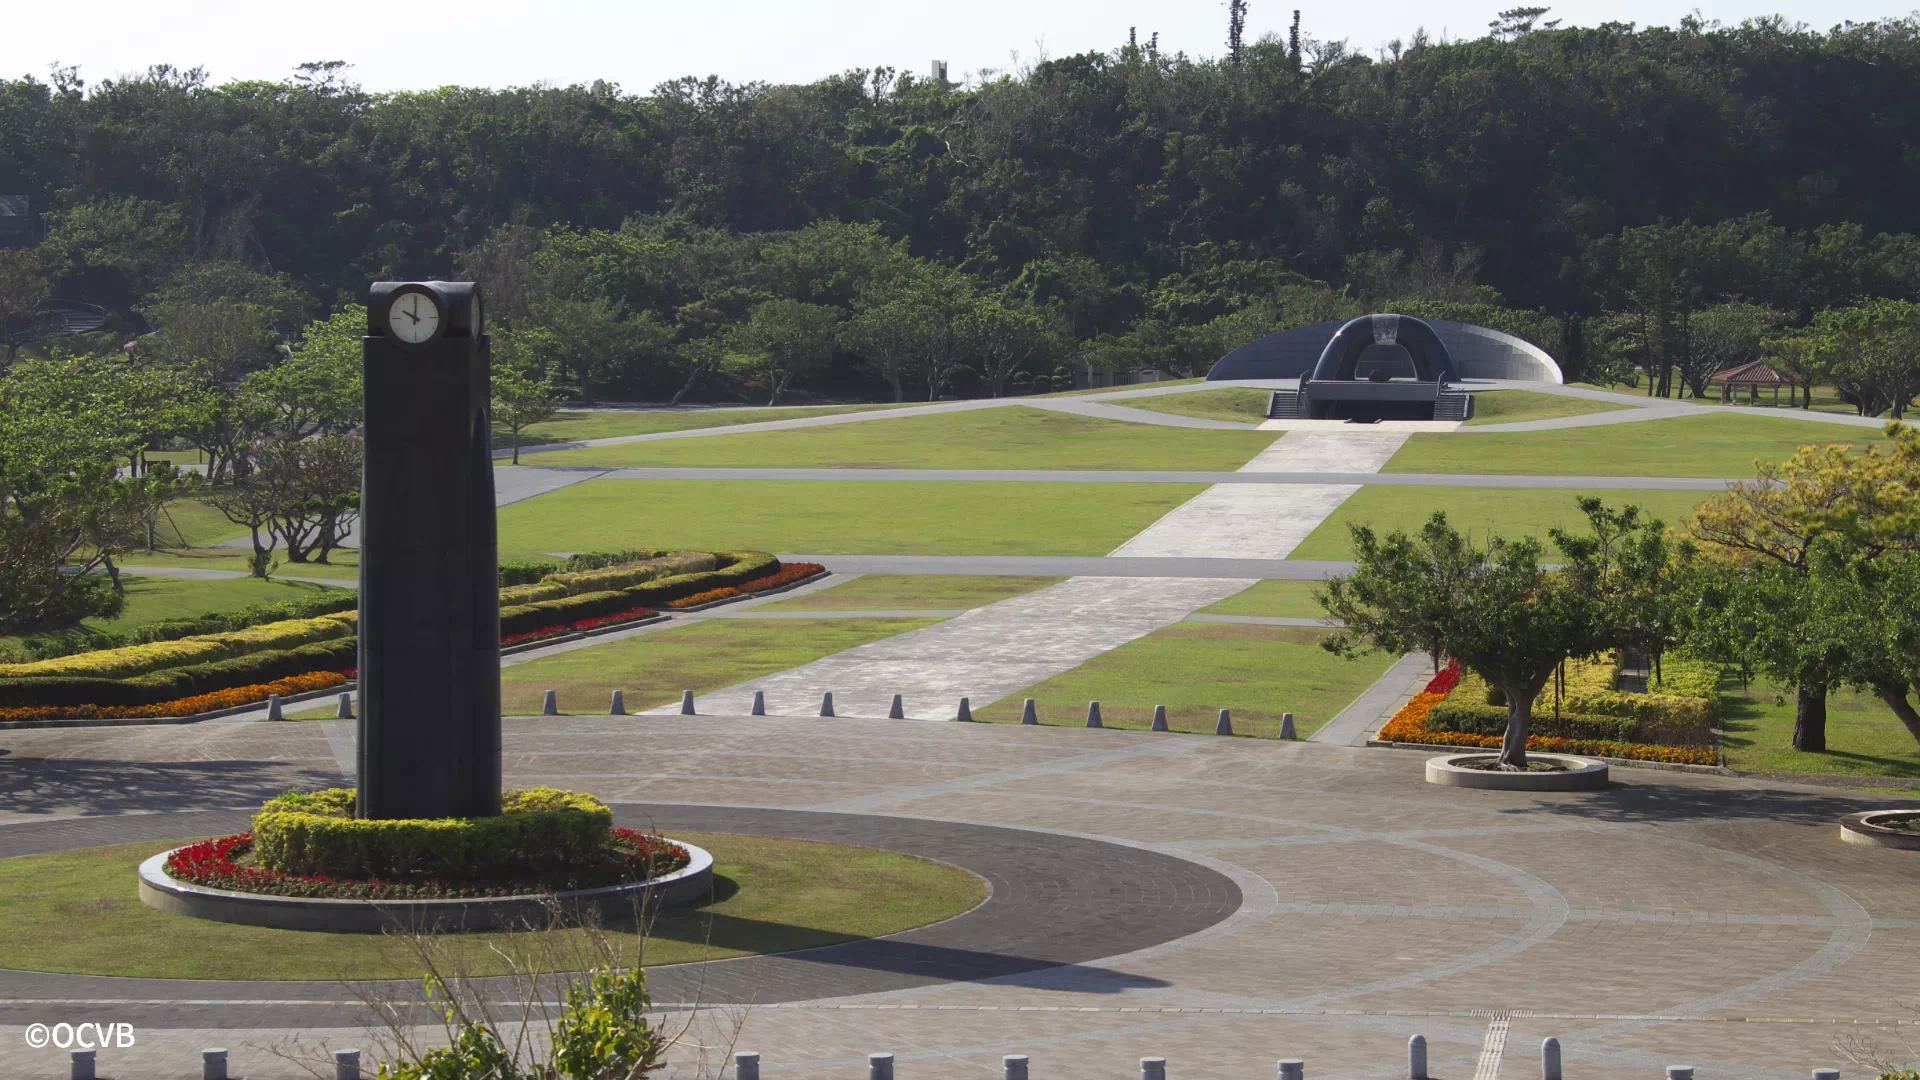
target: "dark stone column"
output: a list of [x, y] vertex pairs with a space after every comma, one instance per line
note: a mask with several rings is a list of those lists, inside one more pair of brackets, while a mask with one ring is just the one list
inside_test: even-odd
[[372, 819], [494, 815], [500, 813], [501, 747], [497, 543], [488, 411], [491, 396], [486, 337], [447, 336], [410, 350], [385, 336], [364, 338], [365, 450], [361, 511], [358, 814]]

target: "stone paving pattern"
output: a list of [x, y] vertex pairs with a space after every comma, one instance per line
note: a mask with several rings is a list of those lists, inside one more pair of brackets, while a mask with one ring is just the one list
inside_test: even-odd
[[[887, 972], [829, 998], [703, 1010], [677, 1060], [682, 1076], [729, 1043], [760, 1051], [768, 1074], [858, 1076], [867, 1052], [896, 1052], [900, 1078], [977, 1077], [1010, 1051], [1033, 1055], [1035, 1075], [1076, 1080], [1132, 1075], [1138, 1056], [1166, 1055], [1172, 1074], [1269, 1076], [1277, 1057], [1304, 1057], [1313, 1077], [1395, 1077], [1409, 1033], [1428, 1035], [1437, 1077], [1471, 1076], [1491, 1019], [1511, 1025], [1504, 1075], [1537, 1075], [1530, 1054], [1549, 1033], [1565, 1043], [1570, 1077], [1659, 1076], [1665, 1063], [1693, 1063], [1703, 1078], [1804, 1077], [1813, 1066], [1844, 1066], [1835, 1037], [1865, 1034], [1895, 1047], [1919, 987], [1920, 897], [1911, 854], [1841, 844], [1835, 819], [1878, 804], [1872, 797], [1744, 779], [1621, 769], [1611, 790], [1581, 794], [1499, 793], [1425, 785], [1419, 753], [1316, 744], [1062, 728], [744, 717], [571, 718], [506, 722], [508, 782], [585, 788], [610, 801], [801, 810], [959, 823], [1097, 840], [1194, 863], [1231, 881], [1243, 899], [1226, 919], [1143, 948], [1060, 967], [903, 988]], [[0, 744], [0, 836], [67, 832], [72, 841], [178, 834], [189, 819], [153, 811], [247, 807], [276, 790], [341, 780], [328, 723], [4, 732]], [[192, 1076], [201, 1045], [233, 1048], [236, 1077], [303, 1076], [265, 1050], [284, 1029], [142, 1030], [139, 1056], [101, 1054], [102, 1077]], [[0, 1076], [63, 1076], [63, 1055], [25, 1049], [18, 1027], [0, 1027]], [[92, 1019], [123, 1005], [75, 1002], [44, 1008], [45, 1021]], [[362, 1031], [310, 1029], [317, 1046], [362, 1045]]]

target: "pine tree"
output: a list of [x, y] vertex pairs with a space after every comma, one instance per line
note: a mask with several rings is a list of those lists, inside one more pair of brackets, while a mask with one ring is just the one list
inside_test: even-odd
[[1229, 12], [1228, 57], [1230, 62], [1237, 65], [1241, 60], [1247, 5], [1247, 0], [1228, 0]]
[[1301, 66], [1301, 36], [1300, 31], [1301, 11], [1294, 9], [1289, 36], [1288, 54], [1291, 65], [1297, 71]]

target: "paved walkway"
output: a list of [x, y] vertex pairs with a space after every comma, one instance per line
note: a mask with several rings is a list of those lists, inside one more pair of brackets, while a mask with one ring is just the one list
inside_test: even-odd
[[[999, 976], [902, 987], [888, 971], [846, 964], [847, 987], [826, 997], [703, 1011], [666, 1077], [682, 1078], [728, 1045], [760, 1051], [768, 1076], [856, 1077], [868, 1052], [893, 1051], [901, 1077], [954, 1080], [993, 1076], [1003, 1053], [1031, 1054], [1036, 1077], [1087, 1080], [1133, 1075], [1139, 1056], [1166, 1056], [1176, 1076], [1270, 1076], [1276, 1057], [1302, 1057], [1314, 1078], [1388, 1080], [1416, 1031], [1429, 1038], [1436, 1077], [1474, 1076], [1490, 1027], [1504, 1027], [1508, 1060], [1480, 1076], [1533, 1076], [1532, 1050], [1548, 1034], [1563, 1041], [1570, 1077], [1659, 1077], [1668, 1062], [1693, 1063], [1710, 1080], [1781, 1080], [1844, 1061], [1832, 1046], [1838, 1036], [1866, 1036], [1897, 1050], [1919, 988], [1920, 892], [1905, 854], [1840, 844], [1834, 819], [1887, 800], [1767, 782], [1621, 769], [1611, 790], [1569, 795], [1480, 792], [1423, 784], [1420, 753], [1232, 738], [1059, 728], [786, 718], [573, 717], [506, 722], [507, 782], [585, 788], [608, 800], [888, 817], [1086, 839], [1194, 864], [1231, 882], [1243, 899], [1227, 918], [1147, 946]], [[247, 807], [282, 788], [336, 782], [339, 767], [321, 724], [0, 732], [0, 822], [63, 821], [62, 825], [0, 824], [0, 843], [16, 829], [71, 829], [75, 843], [181, 832], [201, 818], [151, 818], [153, 811]], [[102, 1077], [193, 1077], [200, 1046], [230, 1047], [236, 1076], [265, 1080], [305, 1076], [266, 1048], [289, 1034], [279, 1027], [140, 1028], [137, 1048], [100, 1054]], [[134, 1005], [183, 992], [157, 982], [102, 998], [10, 1007], [0, 1034], [0, 1074], [23, 1077], [65, 1076], [64, 1055], [25, 1047], [19, 1023], [122, 1019]], [[1065, 915], [1074, 931], [1098, 935], [1135, 896], [1125, 888]], [[369, 1045], [359, 1029], [327, 1030], [319, 1019], [299, 1032], [314, 1049]], [[233, 1007], [208, 1005], [184, 1021], [216, 1023]], [[1042, 904], [1068, 885], [1037, 885]]]

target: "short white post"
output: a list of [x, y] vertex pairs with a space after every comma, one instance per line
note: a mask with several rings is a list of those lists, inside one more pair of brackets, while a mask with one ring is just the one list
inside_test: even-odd
[[755, 690], [751, 710], [751, 715], [758, 716], [766, 716], [766, 711], [764, 691]]
[[1304, 1059], [1286, 1059], [1278, 1061], [1278, 1080], [1304, 1080]]
[[228, 1080], [228, 1051], [223, 1048], [209, 1048], [202, 1051], [203, 1065], [203, 1073], [202, 1080]]
[[1096, 700], [1089, 702], [1086, 721], [1086, 728], [1103, 728], [1103, 722], [1100, 709], [1100, 703]]
[[353, 696], [351, 692], [342, 692], [338, 699], [337, 718], [346, 719], [351, 719], [355, 718], [353, 706]]
[[1155, 706], [1151, 728], [1154, 732], [1166, 732], [1170, 730], [1168, 725], [1166, 709], [1163, 703]]
[[1008, 1055], [1003, 1057], [1003, 1080], [1029, 1080], [1029, 1058], [1025, 1055]]
[[1023, 706], [1021, 721], [1022, 725], [1038, 725], [1035, 699], [1025, 698]]
[[1233, 734], [1229, 709], [1223, 708], [1219, 711], [1215, 734], [1229, 736]]
[[1667, 1065], [1666, 1070], [1668, 1080], [1694, 1080], [1695, 1067], [1691, 1066], [1677, 1065]]
[[616, 689], [611, 692], [610, 709], [609, 715], [619, 716], [627, 714], [624, 702], [624, 690]]
[[892, 696], [888, 715], [888, 719], [904, 719], [904, 703], [902, 694], [897, 693]]
[[1283, 740], [1297, 740], [1293, 713], [1285, 712], [1282, 717], [1279, 738]]
[[559, 715], [557, 700], [557, 692], [550, 688], [543, 693], [542, 715], [551, 716]]
[[868, 1080], [894, 1080], [894, 1055], [890, 1053], [869, 1054], [868, 1060], [869, 1064]]
[[690, 690], [683, 690], [680, 709], [680, 715], [696, 715], [694, 705], [694, 693]]
[[1563, 1080], [1561, 1045], [1556, 1037], [1548, 1037], [1542, 1042], [1541, 1054], [1542, 1080]]
[[760, 1053], [756, 1052], [749, 1052], [741, 1051], [734, 1054], [734, 1066], [735, 1080], [759, 1080]]
[[832, 692], [824, 692], [819, 712], [819, 716], [824, 717], [833, 717], [835, 716]]
[[1407, 1075], [1410, 1080], [1429, 1080], [1428, 1071], [1428, 1052], [1427, 1041], [1423, 1035], [1417, 1034], [1410, 1037], [1408, 1044], [1408, 1064]]
[[362, 1080], [361, 1063], [361, 1052], [357, 1049], [338, 1050], [334, 1053], [335, 1069], [335, 1080]]
[[1140, 1080], [1166, 1080], [1166, 1059], [1162, 1057], [1144, 1057], [1139, 1060], [1140, 1068]]
[[270, 694], [267, 703], [268, 709], [267, 720], [272, 721], [280, 721], [284, 719], [281, 698], [279, 694]]
[[973, 719], [970, 707], [970, 699], [964, 696], [960, 698], [956, 719], [957, 722], [972, 722]]
[[95, 1080], [95, 1066], [96, 1050], [71, 1050], [70, 1055], [70, 1080]]

